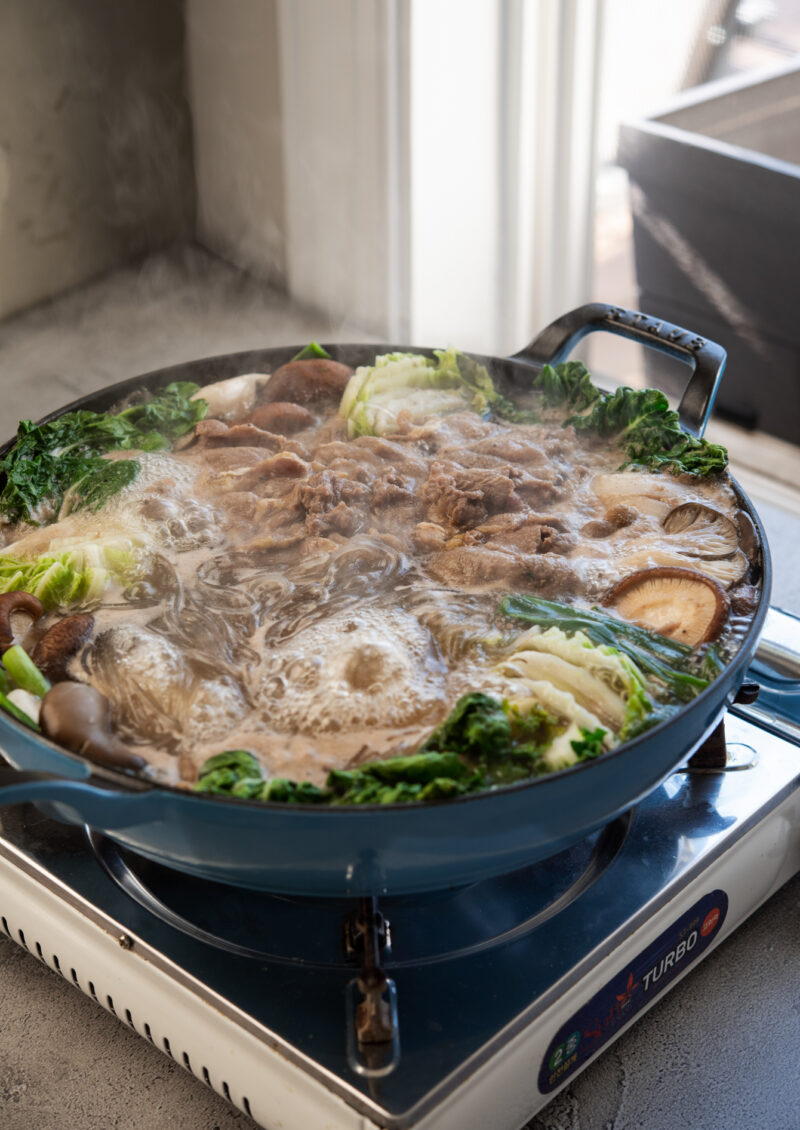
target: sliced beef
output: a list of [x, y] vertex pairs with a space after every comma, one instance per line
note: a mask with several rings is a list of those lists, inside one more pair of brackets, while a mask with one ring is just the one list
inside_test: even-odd
[[205, 419], [197, 424], [195, 431], [200, 447], [235, 446], [265, 447], [279, 449], [282, 443], [282, 437], [266, 431], [250, 423], [230, 425], [218, 419]]
[[566, 560], [560, 556], [517, 554], [483, 546], [460, 546], [433, 554], [425, 563], [429, 573], [438, 580], [457, 588], [473, 588], [498, 587], [506, 590], [521, 589], [535, 592], [547, 598], [573, 594], [580, 590], [580, 581]]
[[242, 447], [213, 447], [211, 448], [195, 448], [190, 452], [184, 454], [183, 458], [190, 458], [192, 462], [208, 468], [213, 472], [222, 473], [232, 472], [246, 469], [257, 465], [264, 460], [264, 448]]
[[360, 436], [352, 441], [352, 450], [355, 458], [362, 459], [362, 452], [368, 452], [379, 459], [384, 463], [388, 463], [397, 470], [409, 475], [419, 478], [424, 477], [427, 471], [427, 461], [413, 452], [409, 447], [382, 437], [372, 436]]
[[[362, 483], [370, 483], [374, 480], [376, 473], [376, 468], [370, 465], [364, 465], [351, 458], [336, 457], [327, 463], [327, 468], [338, 476]], [[322, 466], [321, 462], [315, 458], [313, 465], [315, 470], [320, 470]]]
[[250, 522], [256, 514], [256, 510], [259, 500], [258, 495], [250, 491], [240, 490], [222, 493], [215, 501], [218, 511], [222, 514], [224, 519], [235, 522], [239, 521]]
[[413, 479], [393, 469], [389, 469], [376, 479], [372, 487], [372, 502], [373, 508], [380, 508], [398, 503], [414, 505], [415, 499], [415, 483]]
[[283, 436], [264, 430], [251, 423], [228, 425], [220, 420], [203, 420], [198, 423], [195, 430], [198, 438], [198, 447], [206, 449], [211, 448], [237, 446], [247, 446], [253, 448], [266, 448], [273, 451], [287, 450], [304, 458], [308, 458], [308, 451], [296, 441], [287, 439]]
[[519, 510], [522, 504], [516, 492], [516, 485], [521, 473], [517, 469], [505, 464], [503, 468], [471, 468], [455, 472], [456, 485], [461, 489], [481, 492], [487, 513], [491, 514]]
[[314, 460], [329, 467], [338, 462], [350, 464], [359, 464], [363, 467], [372, 469], [377, 472], [383, 469], [384, 463], [381, 457], [371, 452], [367, 448], [357, 449], [352, 441], [333, 440], [319, 445], [314, 452]]
[[536, 445], [532, 437], [527, 437], [510, 431], [504, 432], [482, 438], [470, 444], [470, 451], [476, 454], [488, 455], [510, 462], [527, 466], [536, 465], [545, 465], [546, 457], [543, 451]]
[[568, 554], [574, 547], [575, 539], [567, 529], [564, 522], [555, 516], [525, 513], [516, 515], [504, 514], [465, 535], [465, 544], [481, 544], [527, 554], [550, 553]]
[[310, 471], [310, 465], [291, 452], [279, 452], [278, 454], [262, 459], [255, 465], [246, 470], [238, 479], [237, 484], [240, 490], [253, 490], [258, 489], [263, 493], [264, 488], [274, 479], [291, 480], [303, 477]]
[[412, 541], [416, 549], [421, 552], [434, 552], [444, 548], [447, 537], [446, 531], [442, 526], [435, 523], [425, 521], [419, 523], [412, 529], [411, 534]]
[[437, 454], [439, 458], [456, 464], [462, 468], [472, 468], [489, 469], [506, 466], [509, 461], [487, 454], [474, 452], [467, 448], [449, 447], [440, 450]]
[[306, 530], [314, 536], [324, 536], [332, 532], [350, 536], [364, 524], [364, 509], [369, 501], [369, 488], [363, 484], [338, 476], [329, 469], [312, 473], [306, 481], [298, 485], [296, 497], [306, 512]]
[[491, 514], [521, 509], [522, 502], [515, 491], [520, 471], [507, 465], [499, 468], [463, 468], [452, 462], [438, 461], [432, 463], [430, 474], [421, 494], [430, 520], [455, 527], [466, 528], [477, 526]]
[[427, 509], [428, 518], [432, 521], [455, 527], [469, 528], [478, 525], [489, 515], [483, 501], [483, 493], [479, 490], [468, 490], [461, 488], [457, 484], [454, 464], [433, 463], [427, 481], [422, 490], [422, 497]]
[[522, 468], [517, 468], [516, 490], [527, 505], [546, 506], [565, 498], [569, 492], [569, 482], [561, 480], [551, 469], [542, 467], [534, 474]]

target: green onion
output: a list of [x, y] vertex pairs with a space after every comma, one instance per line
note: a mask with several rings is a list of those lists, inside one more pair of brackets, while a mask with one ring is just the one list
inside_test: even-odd
[[40, 732], [40, 726], [13, 702], [7, 698], [5, 694], [0, 693], [0, 706], [18, 720], [38, 732]]
[[51, 684], [35, 665], [23, 648], [19, 645], [14, 645], [7, 650], [2, 657], [2, 663], [6, 670], [19, 687], [41, 698], [50, 688]]

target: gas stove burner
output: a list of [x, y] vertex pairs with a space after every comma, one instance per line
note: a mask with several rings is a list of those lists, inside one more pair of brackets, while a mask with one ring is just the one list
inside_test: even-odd
[[[343, 943], [346, 923], [351, 920], [358, 899], [300, 898], [242, 889], [189, 875], [143, 858], [88, 827], [85, 831], [92, 849], [107, 874], [135, 901], [165, 923], [199, 941], [240, 957], [325, 968], [350, 967]], [[380, 908], [391, 929], [383, 949], [383, 967], [390, 971], [470, 956], [523, 937], [565, 909], [597, 880], [621, 849], [633, 818], [629, 812], [569, 849], [530, 867], [463, 887], [419, 895], [382, 897]]]

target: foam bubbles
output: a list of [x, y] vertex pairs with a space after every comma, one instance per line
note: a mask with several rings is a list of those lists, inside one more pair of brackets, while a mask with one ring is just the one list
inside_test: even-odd
[[417, 721], [439, 708], [445, 689], [445, 674], [428, 633], [413, 616], [395, 607], [365, 606], [356, 613], [346, 608], [299, 631], [288, 644], [275, 650], [269, 658], [258, 694], [258, 708], [279, 728], [309, 733], [325, 733], [377, 726], [403, 726]]

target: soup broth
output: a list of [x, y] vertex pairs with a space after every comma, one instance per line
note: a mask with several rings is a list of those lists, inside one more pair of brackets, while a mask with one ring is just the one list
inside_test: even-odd
[[[344, 377], [311, 398], [276, 389], [281, 370], [199, 390], [210, 411], [168, 451], [113, 450], [112, 460], [136, 459], [140, 472], [98, 509], [62, 510], [45, 524], [6, 523], [3, 554], [27, 560], [87, 542], [123, 542], [134, 565], [108, 582], [100, 598], [48, 611], [21, 639], [30, 652], [51, 626], [85, 606], [94, 616], [91, 638], [69, 659], [68, 678], [92, 684], [110, 701], [115, 734], [147, 761], [146, 772], [163, 782], [191, 787], [208, 757], [233, 749], [250, 751], [265, 776], [324, 785], [330, 772], [416, 752], [464, 696], [480, 692], [501, 703], [536, 705], [578, 733], [602, 726], [604, 749], [623, 739], [630, 695], [599, 654], [583, 693], [567, 645], [574, 632], [549, 637], [545, 627], [509, 617], [499, 606], [508, 593], [587, 610], [606, 604], [606, 617], [642, 624], [680, 641], [669, 613], [628, 615], [614, 588], [626, 577], [701, 577], [699, 596], [725, 606], [712, 646], [724, 661], [735, 649], [755, 603], [753, 546], [748, 547], [737, 496], [727, 476], [627, 468], [620, 443], [563, 423], [563, 414], [531, 397], [539, 422], [512, 420], [465, 406], [419, 414], [411, 399], [378, 434], [353, 434], [352, 419], [342, 412]], [[699, 671], [710, 644], [688, 642], [687, 659]], [[669, 690], [657, 679], [646, 684], [650, 701], [670, 703]]]

